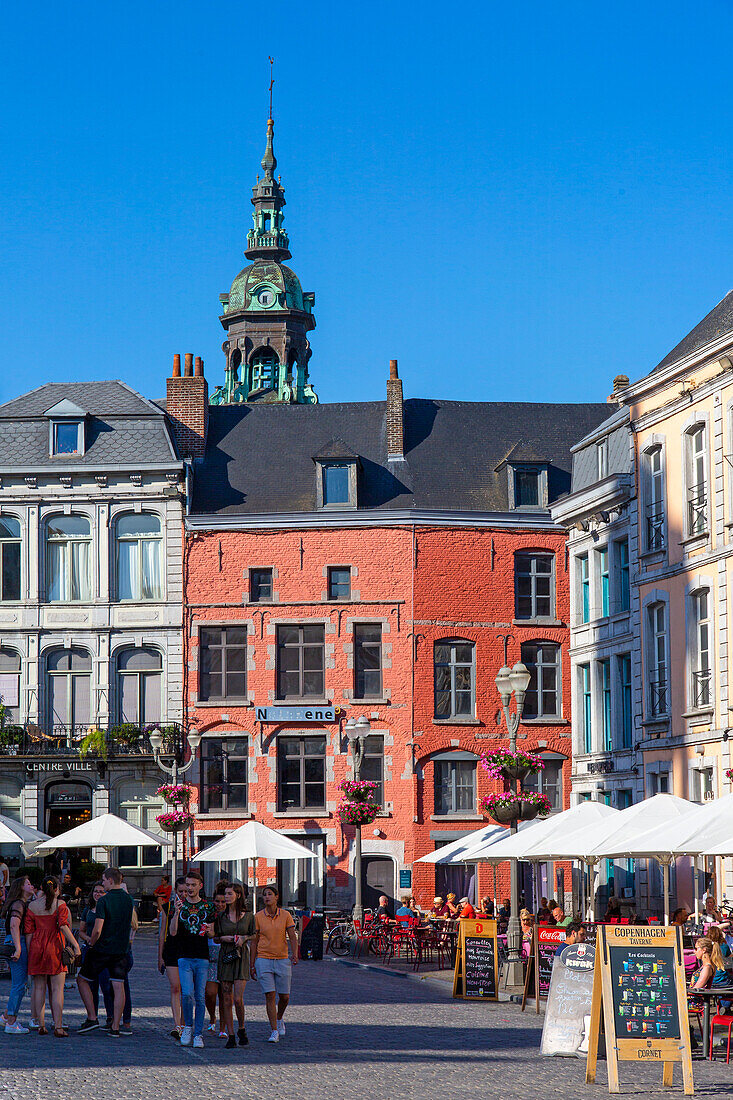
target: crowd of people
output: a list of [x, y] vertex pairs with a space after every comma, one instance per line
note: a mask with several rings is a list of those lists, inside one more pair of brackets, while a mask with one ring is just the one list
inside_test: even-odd
[[[173, 1027], [170, 1035], [183, 1045], [202, 1047], [208, 1012], [208, 1031], [226, 1039], [226, 1049], [248, 1045], [244, 1008], [244, 992], [248, 979], [256, 979], [264, 995], [271, 1043], [277, 1043], [285, 1033], [284, 1015], [289, 1002], [292, 966], [298, 963], [298, 943], [292, 914], [279, 906], [278, 888], [269, 885], [262, 890], [263, 909], [253, 914], [243, 885], [235, 882], [218, 882], [210, 901], [204, 897], [202, 874], [191, 869], [171, 886], [165, 875], [158, 893], [158, 966], [169, 982]], [[0, 914], [6, 931], [2, 949], [11, 971], [11, 987], [5, 1012], [0, 1021], [7, 1035], [50, 1034], [46, 1024], [46, 1001], [50, 1006], [54, 1037], [65, 1038], [69, 1034], [63, 1023], [65, 985], [70, 971], [77, 970], [77, 984], [87, 1017], [78, 1030], [80, 1036], [101, 1029], [114, 1038], [132, 1035], [132, 1000], [128, 977], [133, 965], [133, 941], [139, 925], [136, 911], [119, 868], [108, 867], [92, 888], [75, 934], [69, 906], [63, 896], [64, 883], [55, 875], [45, 875], [36, 888], [27, 873], [19, 873], [8, 886]], [[22, 1025], [18, 1014], [30, 982], [30, 1025]], [[105, 1016], [100, 1020], [100, 992]]]

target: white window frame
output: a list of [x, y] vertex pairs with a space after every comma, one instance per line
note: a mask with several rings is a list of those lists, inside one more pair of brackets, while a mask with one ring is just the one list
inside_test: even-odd
[[[656, 440], [646, 448], [643, 455], [646, 486], [644, 497], [644, 545], [647, 553], [657, 553], [666, 549], [665, 465], [663, 443]], [[653, 532], [655, 537], [651, 538]]]
[[703, 421], [698, 421], [685, 430], [684, 444], [685, 478], [684, 529], [686, 538], [702, 537], [709, 532], [709, 473], [707, 436], [707, 424]]
[[647, 653], [649, 674], [647, 680], [647, 712], [650, 718], [667, 718], [670, 709], [668, 611], [667, 601], [655, 600], [646, 605]]

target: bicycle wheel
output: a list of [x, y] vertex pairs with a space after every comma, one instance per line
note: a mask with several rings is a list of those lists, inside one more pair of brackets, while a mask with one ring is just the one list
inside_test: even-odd
[[331, 951], [331, 953], [338, 957], [344, 957], [350, 952], [350, 940], [342, 929], [334, 929], [329, 936], [327, 946], [327, 951]]

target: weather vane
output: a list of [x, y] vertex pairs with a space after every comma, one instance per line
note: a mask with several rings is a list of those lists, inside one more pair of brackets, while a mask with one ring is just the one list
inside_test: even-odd
[[271, 120], [273, 116], [272, 109], [272, 92], [274, 83], [273, 74], [274, 58], [269, 55], [270, 71], [269, 98], [269, 117]]

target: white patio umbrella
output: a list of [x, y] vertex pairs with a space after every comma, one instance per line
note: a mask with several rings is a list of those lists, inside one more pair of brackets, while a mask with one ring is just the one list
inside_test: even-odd
[[649, 836], [654, 830], [657, 836], [660, 830], [669, 830], [670, 837], [682, 818], [689, 817], [691, 811], [698, 809], [689, 801], [670, 794], [659, 794], [633, 805], [619, 812], [612, 822], [598, 826], [585, 839], [587, 855], [599, 858], [654, 858], [662, 865], [665, 924], [669, 918], [669, 867], [676, 853], [670, 850], [669, 841], [661, 845], [649, 844]]
[[192, 857], [192, 862], [227, 862], [247, 859], [254, 861], [253, 909], [256, 913], [257, 869], [256, 859], [265, 859], [271, 862], [293, 860], [316, 859], [315, 853], [280, 832], [271, 829], [260, 822], [253, 820], [226, 835], [219, 841]]
[[465, 861], [463, 853], [481, 843], [493, 843], [506, 839], [510, 836], [509, 830], [501, 826], [492, 823], [483, 826], [430, 852], [414, 861], [415, 862], [435, 864], [453, 864]]
[[[39, 843], [48, 839], [48, 835], [14, 820], [6, 815], [0, 815], [0, 843], [20, 844], [25, 857], [30, 857]], [[14, 835], [14, 839], [7, 838], [7, 829]]]
[[[508, 859], [532, 860], [540, 862], [555, 858], [551, 855], [547, 856], [541, 850], [549, 847], [553, 838], [561, 835], [567, 830], [580, 826], [587, 828], [619, 812], [601, 803], [587, 800], [567, 810], [544, 819], [523, 823], [516, 834], [510, 835], [505, 839], [492, 844], [477, 844], [466, 852], [463, 858], [473, 861], [501, 862]], [[535, 848], [539, 854], [530, 854]]]
[[37, 844], [36, 852], [51, 851], [61, 848], [101, 848], [110, 849], [121, 846], [169, 846], [171, 842], [163, 837], [136, 826], [113, 814], [109, 813], [97, 816], [66, 832]]

